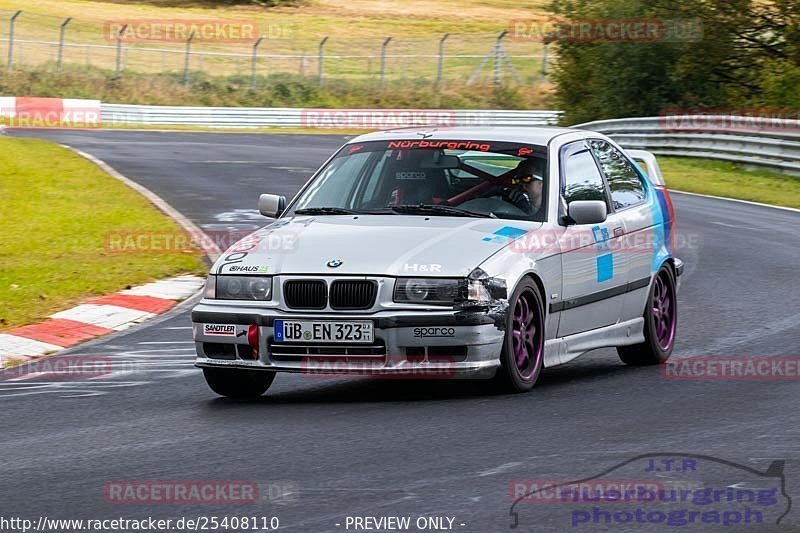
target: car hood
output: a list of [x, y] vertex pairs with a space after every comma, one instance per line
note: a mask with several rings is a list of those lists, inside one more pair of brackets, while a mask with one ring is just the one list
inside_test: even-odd
[[518, 238], [543, 225], [537, 222], [456, 217], [393, 215], [344, 215], [340, 216], [308, 216], [280, 219], [240, 241], [224, 253], [211, 269], [214, 274], [290, 274], [428, 276], [465, 276], [486, 259]]

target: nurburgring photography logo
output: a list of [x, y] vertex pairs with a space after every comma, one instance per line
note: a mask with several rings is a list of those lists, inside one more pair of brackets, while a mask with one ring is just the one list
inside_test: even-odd
[[581, 479], [562, 481], [555, 477], [511, 481], [509, 486], [511, 529], [530, 528], [534, 524], [549, 523], [559, 530], [571, 529], [590, 529], [613, 530], [620, 528], [664, 528], [700, 531], [713, 527], [720, 528], [780, 524], [791, 508], [791, 498], [785, 491], [784, 460], [773, 460], [764, 470], [712, 456], [684, 453], [649, 453], [636, 456], [608, 467], [597, 465], [597, 472]]
[[579, 42], [628, 42], [637, 43], [678, 42], [697, 42], [703, 39], [703, 23], [698, 19], [630, 18], [567, 19], [545, 17], [534, 19], [512, 19], [509, 24], [509, 37], [513, 40], [549, 43], [554, 42], [574, 43]]

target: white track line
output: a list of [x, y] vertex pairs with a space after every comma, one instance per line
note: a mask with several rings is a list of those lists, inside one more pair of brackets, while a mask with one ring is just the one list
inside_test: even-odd
[[669, 189], [670, 194], [677, 194], [721, 200], [745, 204], [754, 206], [770, 208], [788, 211], [798, 213], [800, 213], [800, 209], [761, 203], [737, 199], [694, 193]]
[[198, 226], [159, 196], [144, 186], [128, 178], [99, 158], [68, 145], [61, 145], [74, 152], [90, 161], [113, 177], [121, 181], [141, 194], [160, 210], [176, 221], [191, 235], [197, 237], [202, 236], [202, 240], [210, 244], [207, 249], [202, 247], [206, 250], [206, 254], [213, 262], [221, 255], [221, 251], [212, 239], [205, 234]]
[[143, 296], [147, 296], [170, 300], [180, 300], [188, 298], [202, 288], [204, 284], [203, 280], [195, 276], [181, 276], [169, 279], [157, 281], [143, 285], [120, 291], [120, 294]]

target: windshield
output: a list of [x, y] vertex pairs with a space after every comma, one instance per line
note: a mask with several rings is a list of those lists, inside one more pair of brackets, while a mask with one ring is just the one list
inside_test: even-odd
[[502, 142], [420, 140], [402, 141], [377, 141], [345, 146], [318, 174], [311, 184], [303, 191], [292, 207], [291, 214], [421, 214], [433, 216], [479, 216], [522, 220], [543, 221], [545, 217], [545, 180], [547, 165], [545, 147]]

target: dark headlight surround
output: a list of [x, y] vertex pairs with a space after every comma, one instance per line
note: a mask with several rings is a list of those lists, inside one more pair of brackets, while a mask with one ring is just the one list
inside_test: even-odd
[[464, 278], [396, 278], [393, 299], [395, 303], [408, 303], [450, 306], [463, 297]]
[[[272, 300], [273, 277], [268, 276], [226, 275], [213, 275], [208, 278], [206, 289], [206, 298], [212, 298], [220, 300], [263, 301], [268, 301]], [[214, 284], [213, 297], [208, 286], [212, 283]]]

